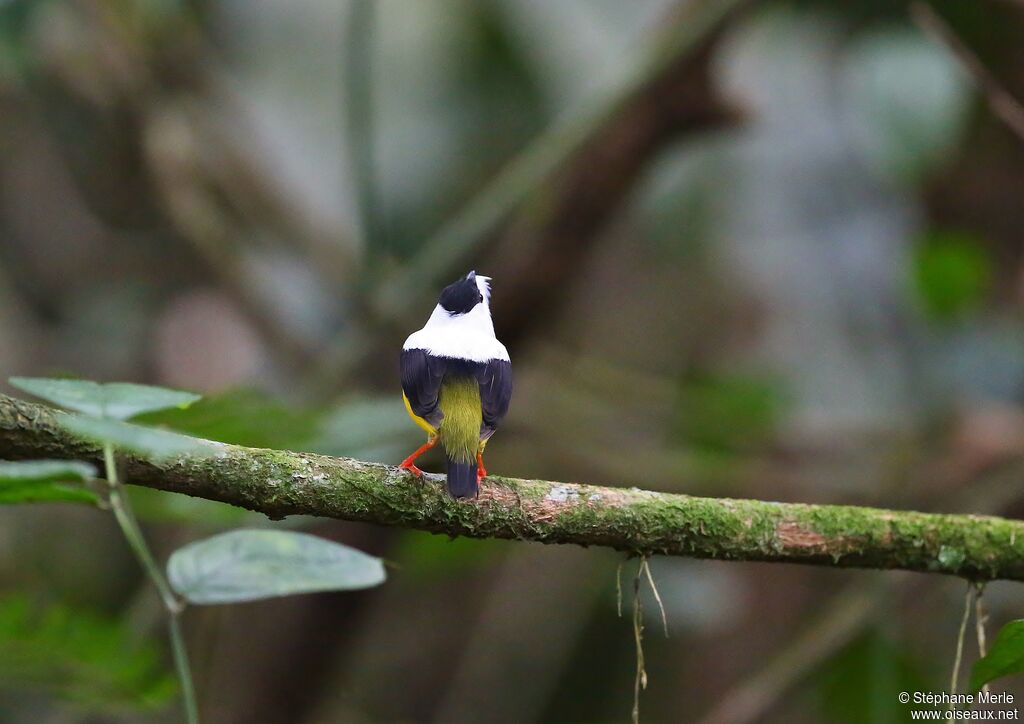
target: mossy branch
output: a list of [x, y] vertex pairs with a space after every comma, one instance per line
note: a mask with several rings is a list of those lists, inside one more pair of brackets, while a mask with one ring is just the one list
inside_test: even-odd
[[[421, 481], [396, 467], [312, 454], [221, 445], [213, 458], [182, 458], [161, 462], [126, 455], [123, 466], [131, 483], [227, 503], [279, 518], [298, 513], [472, 537], [603, 546], [638, 554], [663, 554], [727, 560], [789, 562], [830, 566], [905, 570], [950, 574], [977, 580], [1002, 579], [1024, 580], [1024, 522], [980, 515], [950, 515], [856, 507], [705, 498], [621, 488], [496, 477], [486, 479], [477, 500], [455, 501], [446, 495], [439, 475]], [[97, 445], [73, 437], [56, 422], [62, 411], [0, 395], [0, 459], [69, 458], [99, 463], [103, 452]]]

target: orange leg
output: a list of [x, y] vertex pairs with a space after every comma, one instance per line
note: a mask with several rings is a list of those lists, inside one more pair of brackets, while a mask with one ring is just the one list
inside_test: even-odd
[[483, 451], [482, 449], [478, 451], [477, 460], [477, 472], [478, 482], [484, 478], [487, 474], [483, 459]]
[[431, 436], [425, 444], [420, 447], [404, 460], [400, 463], [399, 468], [407, 469], [417, 476], [422, 477], [423, 471], [414, 465], [414, 461], [421, 455], [436, 445], [438, 441], [438, 436]]

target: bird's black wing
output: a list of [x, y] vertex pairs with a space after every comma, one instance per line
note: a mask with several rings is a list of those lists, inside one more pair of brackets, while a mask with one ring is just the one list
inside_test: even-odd
[[440, 425], [443, 415], [439, 406], [439, 396], [441, 384], [447, 367], [443, 358], [433, 357], [421, 349], [402, 350], [400, 364], [402, 388], [413, 412], [436, 428]]
[[486, 363], [477, 375], [479, 383], [480, 394], [483, 417], [481, 431], [481, 437], [485, 439], [491, 436], [508, 411], [512, 393], [512, 380], [511, 363], [507, 360], [493, 359]]

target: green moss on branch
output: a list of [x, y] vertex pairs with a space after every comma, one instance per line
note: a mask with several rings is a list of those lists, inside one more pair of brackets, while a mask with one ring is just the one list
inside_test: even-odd
[[[477, 501], [456, 501], [444, 494], [441, 476], [429, 476], [423, 482], [394, 467], [320, 455], [221, 445], [216, 457], [158, 462], [130, 456], [125, 459], [128, 480], [135, 484], [224, 502], [280, 518], [298, 513], [481, 538], [495, 538], [605, 546], [625, 551], [729, 560], [770, 561], [953, 574], [974, 579], [1024, 579], [1024, 522], [977, 515], [946, 515], [856, 507], [705, 498], [628, 489], [495, 477], [487, 478]], [[60, 411], [0, 395], [0, 459], [69, 458], [100, 462], [97, 446], [71, 437], [55, 421]]]

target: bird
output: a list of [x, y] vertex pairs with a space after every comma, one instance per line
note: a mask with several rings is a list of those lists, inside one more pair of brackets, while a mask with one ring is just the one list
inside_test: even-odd
[[471, 272], [444, 288], [426, 324], [406, 339], [400, 357], [400, 370], [404, 404], [412, 420], [427, 433], [427, 441], [398, 466], [422, 478], [422, 472], [414, 463], [418, 457], [439, 443], [443, 447], [447, 465], [447, 492], [456, 499], [478, 496], [480, 481], [487, 475], [483, 459], [484, 449], [509, 409], [512, 392], [511, 363], [507, 349], [496, 337], [490, 309], [491, 278]]

